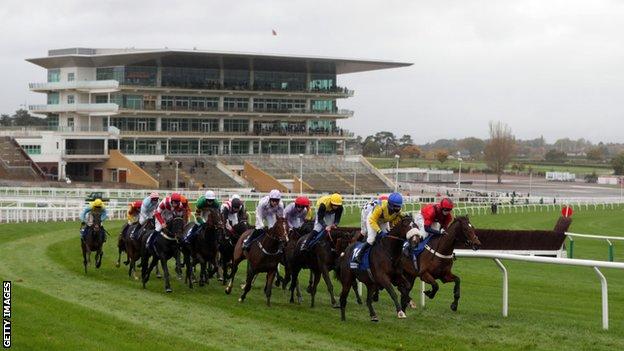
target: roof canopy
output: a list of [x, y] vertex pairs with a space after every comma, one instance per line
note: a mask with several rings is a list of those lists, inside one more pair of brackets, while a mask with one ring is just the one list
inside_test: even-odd
[[372, 60], [359, 60], [355, 59], [267, 54], [203, 51], [195, 50], [155, 49], [98, 49], [73, 48], [69, 49], [51, 50], [48, 57], [26, 59], [27, 61], [45, 68], [78, 67], [98, 67], [131, 65], [140, 66], [192, 67], [211, 68], [248, 69], [282, 71], [307, 72], [309, 67], [311, 72], [343, 74], [409, 66], [413, 63]]

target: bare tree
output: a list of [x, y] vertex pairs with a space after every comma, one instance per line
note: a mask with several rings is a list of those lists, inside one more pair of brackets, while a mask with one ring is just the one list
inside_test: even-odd
[[490, 138], [487, 143], [484, 151], [486, 163], [491, 170], [497, 174], [497, 179], [498, 183], [501, 183], [501, 178], [505, 167], [511, 160], [515, 147], [515, 138], [512, 133], [511, 128], [505, 123], [498, 121], [496, 122], [490, 121], [489, 126], [489, 130]]

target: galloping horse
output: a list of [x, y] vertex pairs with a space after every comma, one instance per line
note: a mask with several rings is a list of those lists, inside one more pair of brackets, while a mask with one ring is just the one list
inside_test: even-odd
[[241, 221], [233, 226], [231, 232], [227, 230], [221, 232], [221, 234], [218, 239], [219, 261], [222, 271], [222, 284], [225, 286], [230, 276], [227, 272], [228, 268], [232, 266], [235, 246], [242, 234], [249, 229], [247, 221]]
[[297, 240], [293, 251], [287, 253], [288, 268], [286, 273], [290, 270], [292, 282], [290, 288], [291, 295], [290, 302], [294, 302], [294, 291], [297, 290], [298, 301], [301, 300], [298, 284], [298, 277], [300, 270], [306, 267], [309, 268], [312, 280], [307, 289], [311, 296], [311, 307], [314, 307], [316, 290], [321, 277], [323, 277], [330, 296], [332, 307], [338, 308], [339, 306], [336, 301], [333, 290], [333, 285], [330, 277], [329, 272], [335, 268], [337, 260], [351, 242], [353, 237], [353, 233], [337, 230], [333, 233], [328, 233], [308, 251], [302, 251], [301, 247], [306, 238], [302, 237]]
[[[146, 243], [149, 235], [144, 235], [141, 242], [141, 257], [142, 279], [143, 288], [145, 288], [151, 272], [158, 263], [160, 261], [164, 273], [165, 283], [165, 291], [168, 293], [172, 292], [170, 284], [170, 277], [167, 262], [170, 258], [175, 257], [179, 251], [178, 238], [182, 233], [184, 226], [184, 219], [181, 217], [175, 217], [168, 222], [166, 228], [163, 228], [159, 236], [155, 231], [151, 231], [152, 235], [158, 235], [155, 239], [152, 247], [146, 247]], [[153, 257], [151, 262], [149, 262], [149, 257]]]
[[[395, 305], [398, 318], [406, 318], [403, 308], [399, 302], [398, 297], [392, 285], [393, 279], [400, 271], [399, 262], [401, 258], [403, 244], [406, 240], [406, 235], [408, 231], [412, 229], [413, 220], [411, 216], [407, 215], [386, 235], [378, 237], [376, 243], [370, 250], [370, 270], [351, 269], [350, 264], [356, 244], [350, 245], [341, 258], [340, 265], [340, 278], [342, 285], [342, 289], [340, 297], [341, 321], [346, 320], [345, 311], [348, 294], [353, 285], [356, 278], [367, 286], [367, 290], [366, 303], [370, 312], [371, 321], [377, 322], [378, 318], [372, 304], [373, 300], [377, 298], [380, 287], [385, 289], [389, 294]], [[407, 294], [405, 283], [398, 285], [402, 295]]]
[[243, 302], [251, 287], [254, 278], [258, 273], [267, 272], [265, 288], [264, 289], [267, 300], [267, 306], [271, 305], [270, 301], [273, 283], [277, 270], [278, 265], [282, 259], [284, 243], [288, 242], [288, 225], [285, 218], [279, 217], [273, 227], [267, 230], [263, 236], [255, 241], [247, 252], [242, 250], [243, 241], [252, 233], [253, 229], [246, 231], [239, 239], [235, 247], [233, 264], [231, 277], [225, 291], [227, 294], [231, 293], [233, 281], [239, 265], [242, 260], [248, 259], [246, 282], [242, 293], [238, 302]]
[[[214, 209], [209, 209], [206, 221], [201, 227], [197, 229], [199, 231], [194, 241], [190, 245], [182, 244], [182, 250], [184, 254], [184, 262], [186, 269], [185, 281], [189, 283], [189, 288], [193, 288], [193, 270], [196, 264], [200, 263], [199, 285], [203, 286], [208, 282], [207, 267], [209, 262], [216, 271], [217, 267], [218, 238], [223, 234], [224, 226], [219, 212]], [[185, 229], [185, 232], [191, 229], [194, 224], [190, 222]]]
[[93, 216], [92, 214], [93, 223], [90, 229], [86, 228], [87, 232], [83, 240], [81, 240], [81, 245], [85, 274], [87, 274], [87, 267], [90, 262], [90, 258], [91, 252], [96, 252], [95, 261], [95, 267], [100, 268], [102, 262], [104, 237], [106, 234], [101, 224], [101, 218], [99, 215]]
[[[129, 225], [126, 231], [121, 232], [118, 245], [121, 254], [121, 247], [123, 246], [127, 256], [127, 260], [123, 263], [128, 266], [128, 276], [138, 280], [136, 273], [136, 263], [141, 257], [143, 237], [148, 235], [154, 228], [154, 219], [149, 219], [142, 228], [137, 228], [140, 224]], [[134, 230], [141, 230], [134, 240], [130, 236]], [[157, 272], [156, 273], [158, 278], [160, 276], [158, 272], [158, 267], [156, 267]], [[120, 257], [118, 257], [117, 267], [119, 265]]]
[[[419, 269], [417, 271], [412, 258], [402, 254], [403, 277], [395, 281], [397, 284], [408, 283], [407, 289], [408, 293], [412, 288], [417, 275], [423, 281], [431, 285], [433, 289], [425, 291], [425, 295], [431, 299], [434, 298], [439, 288], [438, 284], [435, 280], [440, 279], [443, 283], [454, 282], [454, 299], [450, 306], [452, 311], [456, 311], [458, 306], [458, 301], [460, 297], [460, 278], [451, 272], [454, 259], [453, 253], [456, 242], [464, 242], [466, 246], [469, 246], [476, 250], [480, 247], [481, 243], [475, 233], [474, 229], [467, 216], [457, 216], [449, 226], [445, 234], [432, 237], [422, 253], [418, 256], [417, 261]], [[407, 302], [411, 301], [409, 297], [402, 296], [403, 308], [406, 307]]]
[[[288, 235], [288, 242], [284, 250], [284, 254], [280, 263], [284, 266], [285, 274], [282, 279], [279, 275], [279, 270], [276, 277], [276, 284], [277, 286], [281, 285], [284, 291], [291, 280], [291, 267], [290, 263], [297, 247], [297, 243], [300, 238], [312, 231], [314, 223], [313, 221], [305, 221], [301, 227], [297, 228], [290, 228]], [[300, 295], [299, 286], [297, 286], [297, 291], [299, 297]]]

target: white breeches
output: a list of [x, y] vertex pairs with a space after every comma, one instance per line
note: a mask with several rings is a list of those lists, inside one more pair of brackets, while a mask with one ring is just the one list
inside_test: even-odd
[[[328, 226], [335, 224], [335, 214], [333, 213], [327, 213], [324, 218], [324, 221], [327, 227]], [[314, 231], [320, 232], [324, 230], [325, 228], [319, 223], [318, 218], [318, 216], [315, 220], [314, 229]]]

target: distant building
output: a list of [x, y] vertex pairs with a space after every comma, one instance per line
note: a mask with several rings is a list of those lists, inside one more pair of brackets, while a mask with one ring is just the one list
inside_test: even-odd
[[[30, 84], [30, 90], [46, 94], [46, 104], [29, 106], [30, 112], [46, 115], [49, 123], [47, 131], [22, 130], [12, 134], [38, 164], [56, 170], [59, 178], [74, 175], [92, 175], [96, 166], [109, 159], [109, 149], [116, 149], [133, 161], [148, 161], [154, 155], [334, 154], [343, 152], [346, 139], [352, 137], [337, 126], [337, 120], [353, 117], [353, 111], [338, 108], [338, 100], [353, 96], [353, 91], [337, 85], [337, 75], [412, 65], [407, 63], [315, 57], [215, 52], [194, 50], [70, 48], [50, 51], [46, 57], [27, 59], [27, 61], [47, 69], [47, 82]], [[110, 180], [121, 175], [110, 175]]]

